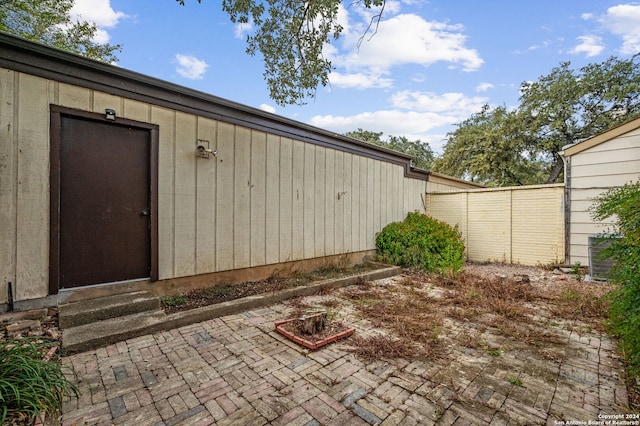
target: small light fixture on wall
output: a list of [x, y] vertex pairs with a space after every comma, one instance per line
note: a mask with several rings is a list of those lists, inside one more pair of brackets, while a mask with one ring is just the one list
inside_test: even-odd
[[112, 109], [105, 109], [105, 119], [111, 121], [115, 121], [116, 119], [116, 111]]
[[197, 139], [196, 144], [197, 142], [197, 146], [196, 155], [197, 157], [209, 159], [213, 156], [217, 156], [217, 151], [215, 151], [210, 148], [210, 144], [208, 140]]

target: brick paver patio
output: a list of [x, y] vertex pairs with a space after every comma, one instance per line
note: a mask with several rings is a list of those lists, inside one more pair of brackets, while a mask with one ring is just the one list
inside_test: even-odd
[[[349, 346], [342, 341], [311, 353], [274, 332], [274, 321], [286, 318], [292, 309], [284, 303], [267, 308], [219, 318], [166, 332], [143, 336], [103, 348], [63, 358], [76, 369], [81, 396], [64, 404], [63, 425], [307, 425], [419, 425], [442, 424], [514, 425], [562, 424], [561, 420], [587, 423], [601, 420], [603, 416], [629, 413], [622, 363], [615, 354], [614, 345], [604, 334], [592, 330], [564, 331], [563, 359], [559, 360], [516, 350], [494, 356], [482, 350], [452, 346], [446, 362], [393, 360], [364, 363], [348, 351]], [[346, 312], [344, 318], [362, 337], [372, 332], [366, 322]], [[499, 341], [500, 336], [487, 329], [482, 336], [487, 341]], [[461, 325], [451, 322], [449, 334], [458, 332]]]

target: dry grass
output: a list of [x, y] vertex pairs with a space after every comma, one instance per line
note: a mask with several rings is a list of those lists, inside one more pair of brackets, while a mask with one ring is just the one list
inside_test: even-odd
[[[516, 346], [526, 345], [528, 350], [538, 351], [544, 357], [555, 357], [551, 348], [561, 341], [555, 324], [557, 320], [566, 323], [577, 322], [590, 328], [601, 329], [607, 312], [607, 304], [604, 297], [611, 289], [607, 286], [570, 280], [553, 282], [550, 286], [539, 286], [532, 283], [517, 282], [513, 279], [463, 272], [456, 276], [406, 275], [394, 284], [382, 286], [364, 284], [346, 289], [341, 295], [353, 304], [361, 317], [367, 319], [374, 327], [385, 331], [385, 335], [366, 338], [353, 338], [356, 347], [352, 351], [366, 359], [423, 358], [433, 359], [445, 357], [453, 342], [463, 347], [472, 348], [484, 347], [480, 335], [488, 329], [503, 336]], [[455, 335], [449, 335], [443, 325], [446, 319], [459, 325], [464, 331]], [[492, 348], [496, 354], [500, 353], [498, 348]], [[464, 325], [473, 323], [473, 328]]]
[[354, 287], [346, 290], [345, 294], [357, 307], [358, 312], [376, 328], [390, 330], [397, 338], [392, 337], [378, 336], [367, 339], [358, 339], [357, 348], [353, 351], [367, 359], [384, 354], [394, 354], [394, 357], [404, 357], [433, 358], [441, 356], [445, 350], [439, 336], [443, 323], [443, 317], [437, 312], [438, 308], [427, 294], [419, 290], [420, 285], [413, 285], [405, 278], [398, 286], [386, 287], [380, 287], [371, 285]]
[[417, 345], [406, 339], [396, 338], [386, 335], [381, 335], [368, 338], [363, 338], [356, 335], [351, 338], [351, 343], [355, 346], [351, 351], [366, 361], [370, 361], [385, 358], [406, 358], [414, 356], [420, 349]]

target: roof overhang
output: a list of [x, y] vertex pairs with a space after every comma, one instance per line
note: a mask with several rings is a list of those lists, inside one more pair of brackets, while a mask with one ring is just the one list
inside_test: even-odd
[[365, 142], [212, 95], [109, 64], [93, 60], [74, 54], [0, 32], [0, 67], [49, 79], [183, 112], [234, 124], [342, 151], [404, 166], [405, 176], [417, 179], [428, 180], [430, 172], [411, 167], [412, 156]]
[[631, 120], [593, 137], [577, 143], [563, 147], [563, 150], [560, 154], [564, 157], [569, 157], [605, 142], [613, 139], [640, 128], [640, 117]]

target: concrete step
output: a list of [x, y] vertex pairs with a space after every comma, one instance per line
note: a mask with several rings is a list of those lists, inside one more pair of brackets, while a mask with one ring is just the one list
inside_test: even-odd
[[156, 296], [148, 292], [139, 291], [135, 292], [102, 297], [88, 300], [69, 303], [60, 305], [58, 313], [59, 317], [59, 325], [61, 329], [66, 329], [109, 319], [150, 311], [156, 311], [160, 309], [160, 299]]
[[[229, 315], [278, 303], [296, 296], [307, 296], [329, 288], [337, 288], [355, 284], [362, 280], [376, 280], [391, 277], [401, 272], [400, 267], [389, 267], [357, 275], [320, 281], [305, 286], [288, 289], [273, 293], [252, 296], [167, 315], [160, 307], [160, 299], [154, 296], [135, 293], [104, 297], [84, 302], [74, 302], [65, 307], [60, 306], [60, 325], [64, 316], [71, 318], [87, 316], [93, 319], [80, 318], [77, 325], [62, 327], [62, 351], [64, 355], [90, 350], [143, 335], [176, 328], [222, 316]], [[136, 299], [154, 298], [155, 308], [139, 312], [131, 312], [132, 307], [123, 305], [133, 305]], [[106, 309], [111, 316], [107, 316], [100, 320], [94, 319], [107, 313], [94, 314], [88, 307], [92, 305], [99, 307], [106, 307], [112, 305], [121, 306], [120, 310], [113, 308]], [[139, 306], [152, 306], [151, 302], [147, 305], [137, 302]], [[65, 320], [64, 324], [73, 324], [72, 321]]]
[[161, 330], [162, 330], [167, 315], [161, 309], [152, 311], [142, 312], [99, 321], [68, 328], [62, 330], [62, 350], [63, 354], [67, 355], [93, 349]]

